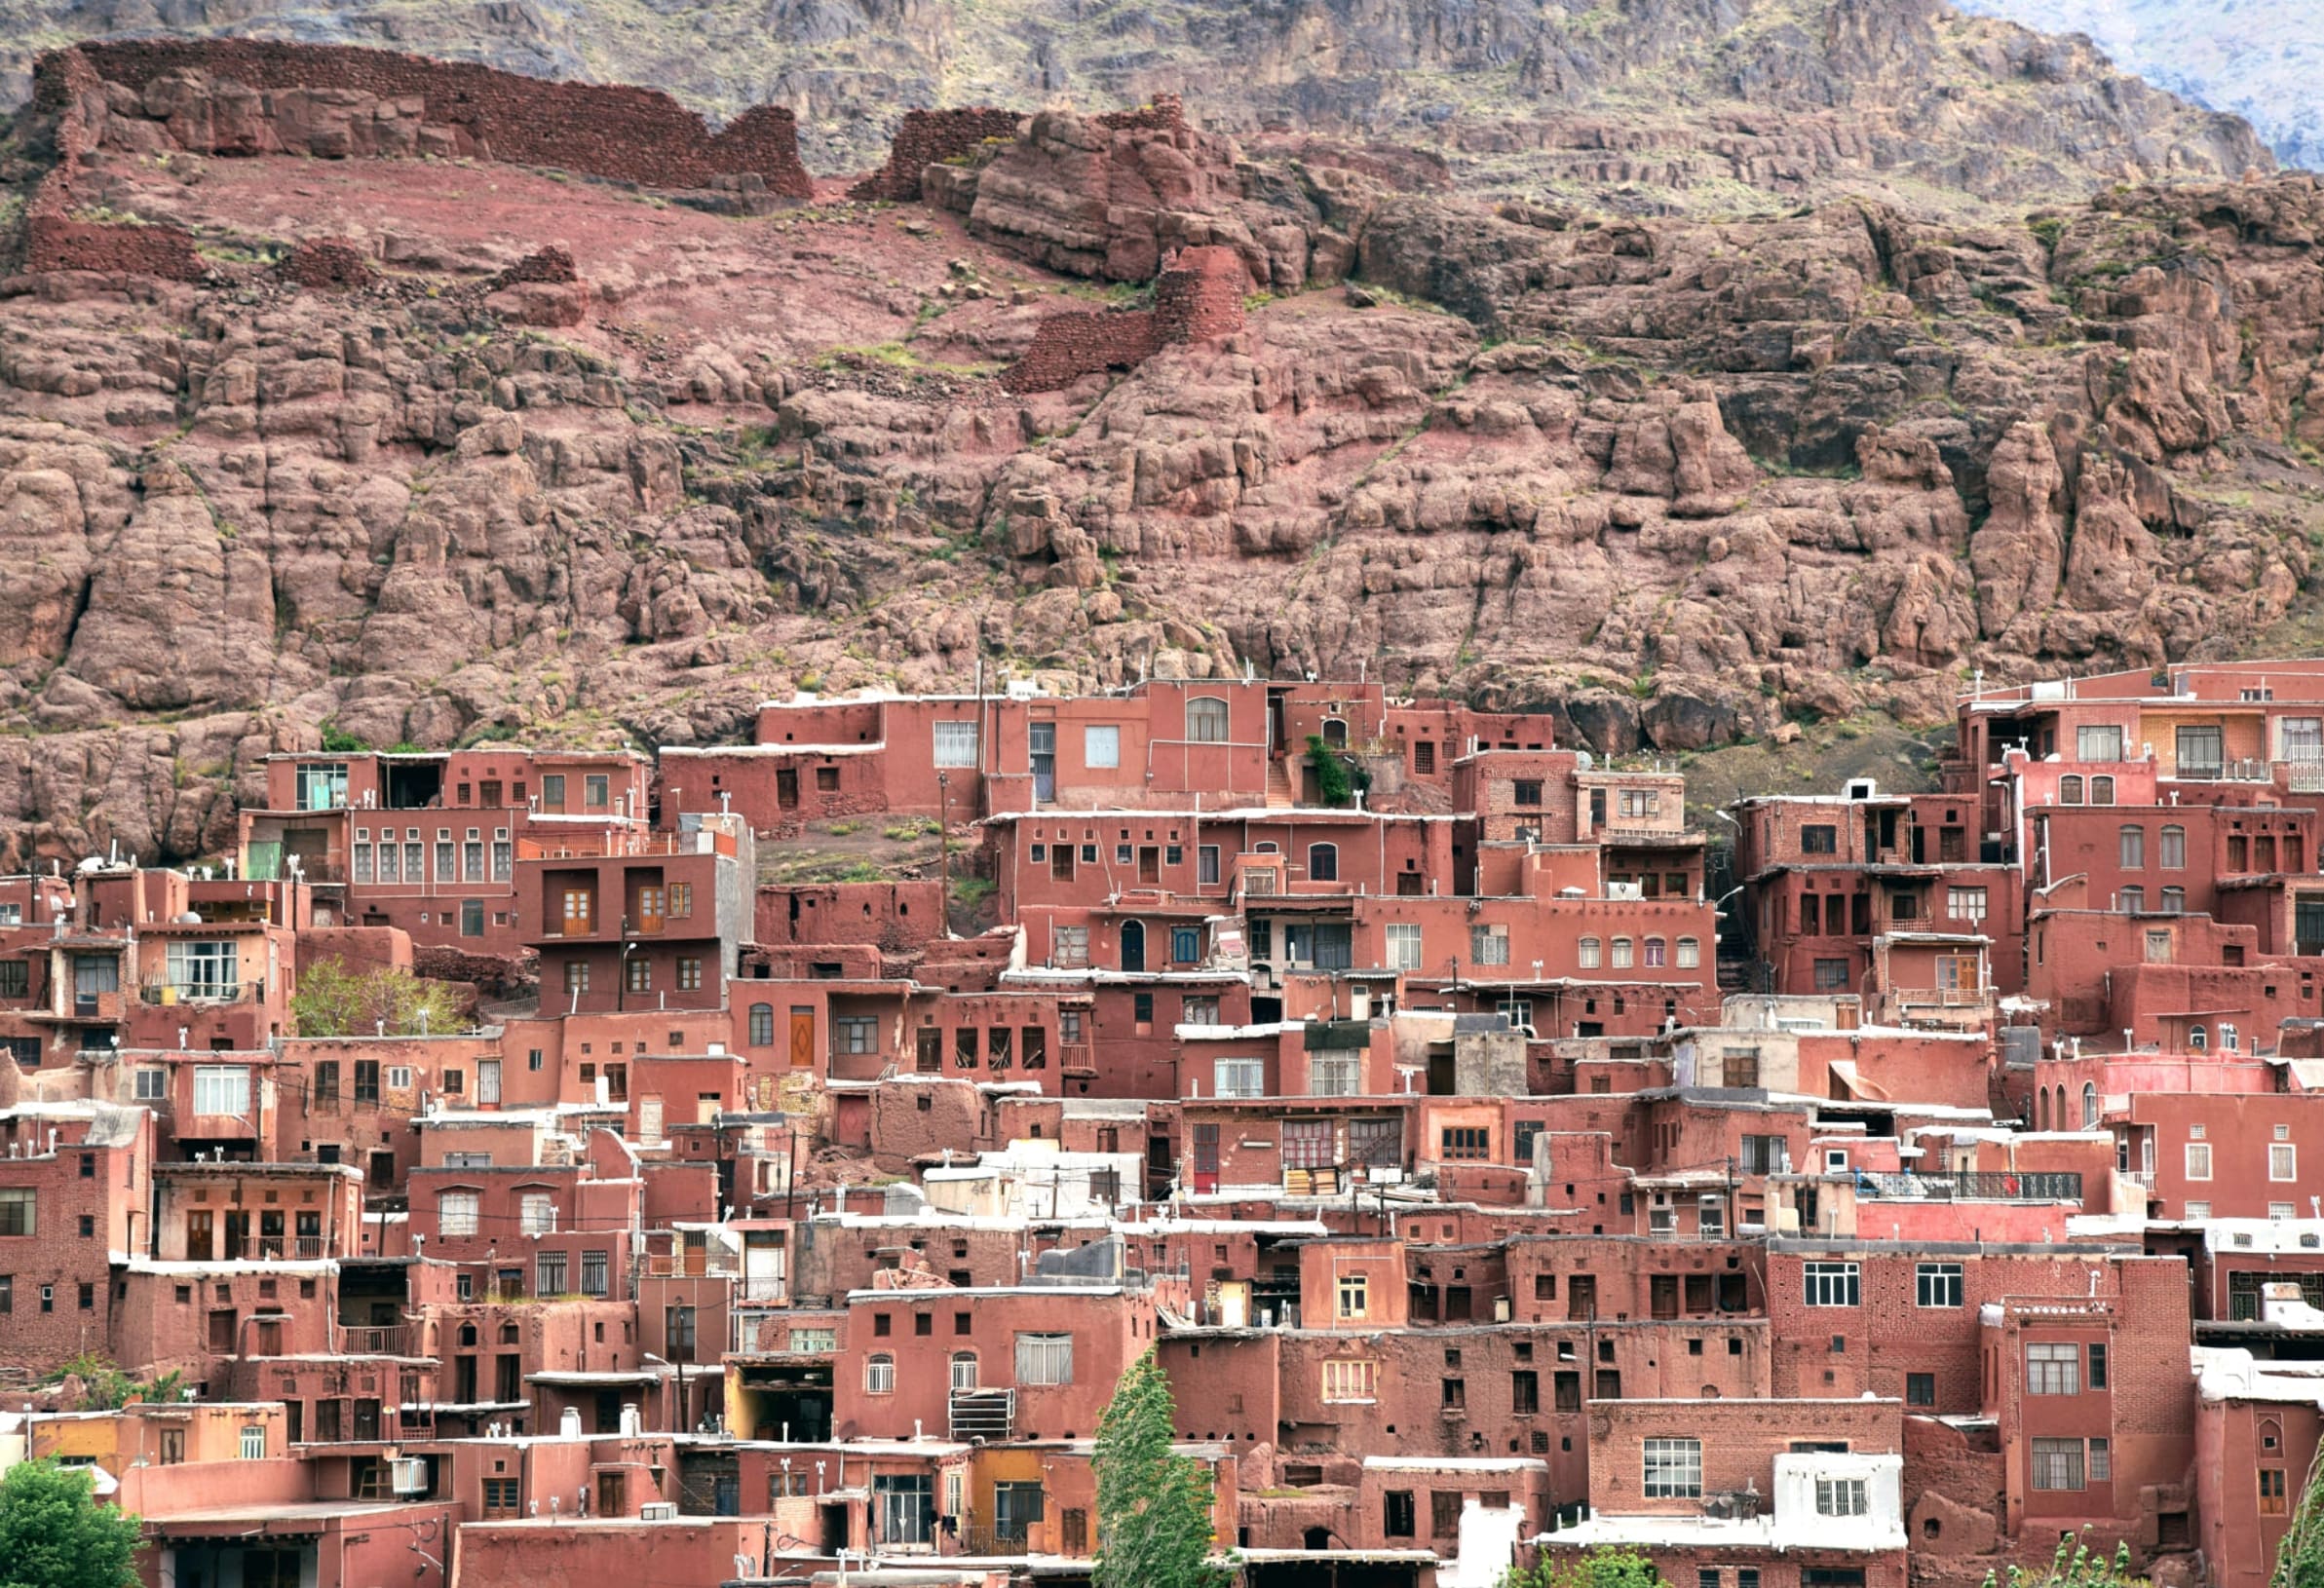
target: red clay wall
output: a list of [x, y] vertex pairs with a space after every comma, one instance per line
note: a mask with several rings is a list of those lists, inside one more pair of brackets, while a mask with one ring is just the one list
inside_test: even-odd
[[1060, 390], [1083, 376], [1117, 367], [1136, 367], [1160, 347], [1155, 315], [1147, 311], [1072, 311], [1049, 316], [1037, 324], [1034, 340], [1023, 356], [1001, 378], [1005, 388], [1018, 394]]
[[1060, 390], [1087, 374], [1139, 365], [1162, 346], [1233, 334], [1242, 328], [1249, 275], [1234, 250], [1221, 245], [1187, 249], [1157, 277], [1153, 310], [1067, 311], [1045, 318], [1037, 326], [1031, 347], [1001, 378], [1008, 391], [1023, 394]]
[[[451, 126], [480, 158], [543, 166], [660, 187], [702, 187], [712, 175], [756, 173], [775, 191], [796, 198], [812, 197], [812, 181], [797, 158], [795, 116], [784, 106], [756, 106], [713, 135], [702, 119], [661, 92], [637, 88], [541, 81], [481, 67], [366, 49], [221, 39], [155, 40], [88, 43], [74, 50], [102, 79], [141, 91], [167, 73], [190, 70], [264, 92], [315, 89], [354, 90], [385, 98], [421, 98], [426, 122]], [[216, 153], [258, 153], [257, 146], [217, 148]]]
[[32, 273], [74, 270], [120, 272], [187, 281], [200, 279], [206, 272], [188, 234], [174, 227], [96, 223], [72, 218], [78, 202], [74, 184], [82, 159], [95, 144], [83, 110], [86, 97], [103, 93], [98, 72], [77, 51], [45, 56], [36, 69], [34, 105], [56, 115], [57, 166], [42, 179], [26, 210], [24, 269]]
[[1160, 343], [1199, 341], [1236, 333], [1244, 326], [1244, 297], [1250, 286], [1248, 273], [1234, 248], [1214, 245], [1185, 250], [1157, 278], [1154, 315]]
[[851, 187], [849, 197], [861, 201], [918, 202], [922, 197], [921, 173], [927, 166], [964, 157], [988, 140], [1014, 138], [1021, 118], [1019, 112], [982, 107], [970, 107], [946, 110], [915, 109], [906, 113], [893, 140], [889, 159], [881, 170]]

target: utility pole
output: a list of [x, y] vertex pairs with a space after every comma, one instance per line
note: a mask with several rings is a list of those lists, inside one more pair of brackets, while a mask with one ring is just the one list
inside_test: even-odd
[[948, 772], [939, 768], [936, 776], [939, 785], [940, 900], [941, 918], [947, 939], [953, 935], [950, 920]]

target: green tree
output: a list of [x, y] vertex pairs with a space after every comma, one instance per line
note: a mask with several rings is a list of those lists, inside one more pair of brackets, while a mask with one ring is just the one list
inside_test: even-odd
[[76, 1410], [86, 1412], [117, 1409], [134, 1400], [168, 1402], [179, 1400], [183, 1392], [182, 1374], [174, 1369], [149, 1384], [142, 1383], [98, 1352], [82, 1352], [39, 1380], [44, 1385], [57, 1385], [69, 1378], [80, 1380], [81, 1394]]
[[1543, 1557], [1531, 1568], [1511, 1567], [1503, 1578], [1503, 1588], [1669, 1588], [1651, 1558], [1631, 1550], [1607, 1547], [1591, 1550], [1579, 1556]]
[[50, 1459], [19, 1462], [0, 1478], [0, 1588], [133, 1588], [137, 1579], [132, 1560], [140, 1540], [138, 1520], [96, 1502], [91, 1469], [61, 1467]]
[[375, 1034], [383, 1020], [387, 1035], [457, 1032], [465, 1023], [460, 1002], [450, 987], [414, 976], [409, 971], [388, 967], [353, 972], [341, 961], [329, 960], [302, 969], [291, 1005], [300, 1038], [322, 1038]]
[[1092, 1577], [1096, 1588], [1226, 1588], [1236, 1573], [1212, 1554], [1214, 1481], [1199, 1461], [1171, 1451], [1176, 1410], [1169, 1384], [1150, 1349], [1124, 1375], [1100, 1421], [1094, 1457], [1099, 1553]]
[[2318, 1463], [2280, 1547], [2270, 1588], [2324, 1588], [2324, 1463]]
[[[2093, 1551], [2078, 1534], [2062, 1535], [2051, 1564], [2038, 1571], [2028, 1571], [2014, 1565], [2007, 1569], [2006, 1588], [2147, 1588], [2147, 1580], [2132, 1573], [2130, 1553], [2126, 1542], [2119, 1542], [2111, 1560], [2103, 1551]], [[2001, 1588], [2000, 1580], [1989, 1570], [1982, 1588]]]

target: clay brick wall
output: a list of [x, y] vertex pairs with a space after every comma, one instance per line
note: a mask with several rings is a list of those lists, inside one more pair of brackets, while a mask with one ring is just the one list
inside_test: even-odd
[[1237, 253], [1221, 245], [1188, 249], [1157, 278], [1153, 310], [1069, 311], [1048, 317], [1037, 325], [1033, 344], [1001, 379], [1008, 391], [1022, 394], [1059, 390], [1086, 375], [1117, 367], [1133, 368], [1162, 346], [1233, 334], [1242, 328], [1249, 277]]
[[1155, 314], [1145, 311], [1072, 311], [1049, 316], [1038, 324], [1031, 347], [1001, 378], [1005, 389], [1020, 394], [1060, 390], [1083, 376], [1115, 367], [1133, 368], [1156, 351], [1160, 344]]
[[892, 142], [890, 156], [882, 170], [851, 187], [849, 197], [861, 201], [917, 202], [923, 197], [921, 174], [927, 166], [954, 160], [970, 153], [988, 140], [1014, 138], [1021, 118], [1018, 112], [985, 107], [967, 107], [952, 109], [914, 109], [906, 113]]
[[1154, 315], [1159, 342], [1167, 343], [1206, 340], [1238, 332], [1244, 324], [1244, 297], [1249, 288], [1249, 276], [1238, 255], [1230, 247], [1214, 245], [1185, 250], [1157, 278]]
[[35, 69], [34, 107], [57, 116], [54, 138], [57, 163], [35, 189], [24, 222], [24, 269], [30, 273], [76, 270], [136, 274], [184, 281], [199, 280], [206, 272], [188, 234], [175, 227], [91, 222], [72, 218], [79, 202], [75, 182], [82, 159], [96, 143], [84, 110], [87, 99], [103, 92], [99, 74], [77, 51], [45, 56]]
[[783, 106], [755, 106], [714, 135], [704, 121], [663, 93], [639, 88], [542, 81], [467, 64], [365, 49], [230, 39], [155, 39], [86, 44], [66, 54], [80, 57], [98, 78], [140, 91], [168, 73], [192, 70], [265, 93], [329, 88], [424, 101], [424, 121], [454, 128], [463, 151], [501, 162], [546, 166], [659, 187], [699, 187], [720, 174], [758, 174], [772, 190], [799, 199], [813, 196], [812, 181], [797, 158], [795, 116]]

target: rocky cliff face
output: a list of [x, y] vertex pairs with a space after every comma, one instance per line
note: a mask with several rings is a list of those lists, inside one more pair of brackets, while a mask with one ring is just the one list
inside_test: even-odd
[[[2007, 223], [1932, 219], [1860, 198], [1720, 222], [1474, 199], [1429, 159], [1303, 134], [1238, 142], [1159, 117], [1048, 117], [924, 175], [922, 204], [766, 206], [735, 189], [666, 193], [479, 161], [202, 157], [177, 138], [234, 87], [184, 72], [82, 107], [102, 139], [73, 188], [91, 216], [184, 229], [209, 274], [191, 283], [65, 271], [0, 283], [0, 865], [119, 842], [145, 856], [215, 853], [266, 753], [340, 735], [380, 746], [524, 739], [688, 743], [743, 734], [756, 700], [804, 689], [959, 687], [983, 663], [1095, 685], [1221, 669], [1386, 675], [1394, 685], [1549, 707], [1600, 750], [1689, 749], [1804, 716], [1942, 717], [1962, 678], [2232, 654], [2311, 614], [2324, 442], [2324, 194], [2309, 177], [2130, 187]], [[1054, 314], [1135, 305], [1148, 264], [1196, 246], [1226, 250], [1250, 282], [1243, 328], [1023, 397], [997, 379]], [[310, 93], [233, 98], [245, 113], [328, 127], [348, 102]]]
[[1637, 211], [1708, 208], [1721, 212], [1878, 181], [1927, 204], [1938, 193], [2012, 201], [2081, 193], [2094, 184], [2194, 172], [2238, 173], [2267, 157], [2242, 124], [2191, 108], [2110, 68], [2088, 45], [1958, 14], [1940, 0], [1505, 0], [1454, 7], [1428, 0], [1351, 0], [1276, 7], [1205, 0], [1165, 7], [1096, 8], [1068, 0], [801, 0], [619, 8], [558, 0], [476, 5], [426, 0], [0, 0], [0, 87], [21, 85], [32, 52], [77, 37], [162, 32], [352, 43], [416, 51], [538, 75], [651, 85], [725, 116], [765, 101], [789, 105], [809, 128], [808, 164], [833, 172], [876, 166], [908, 106], [1106, 107], [1176, 92], [1200, 101], [1208, 122], [1245, 136], [1271, 127], [1424, 143], [1457, 162], [1467, 184], [1527, 195], [1613, 195]]

